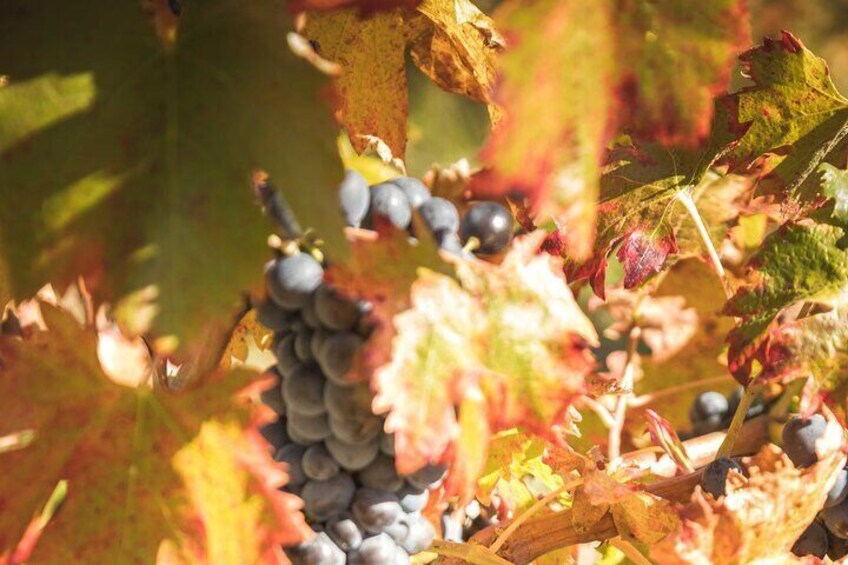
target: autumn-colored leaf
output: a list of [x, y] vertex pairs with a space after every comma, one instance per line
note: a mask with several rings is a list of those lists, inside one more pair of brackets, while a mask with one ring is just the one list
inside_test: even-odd
[[243, 362], [247, 359], [251, 346], [266, 349], [270, 347], [273, 333], [258, 322], [256, 309], [252, 309], [241, 317], [233, 329], [226, 347], [221, 357], [221, 367], [228, 370], [234, 361]]
[[0, 337], [0, 436], [31, 429], [36, 438], [23, 448], [0, 454], [0, 506], [0, 553], [14, 547], [35, 512], [39, 510], [59, 480], [67, 480], [68, 490], [62, 507], [35, 547], [31, 562], [153, 562], [164, 543], [186, 562], [201, 561], [221, 563], [272, 562], [279, 544], [296, 541], [308, 535], [296, 498], [276, 489], [286, 481], [284, 472], [274, 465], [244, 401], [233, 397], [253, 379], [248, 372], [235, 372], [209, 379], [204, 385], [175, 393], [142, 383], [134, 388], [112, 382], [101, 370], [97, 355], [97, 333], [83, 328], [67, 314], [43, 303], [41, 308], [49, 331], [36, 333], [28, 340]]
[[[366, 259], [372, 254], [363, 246], [363, 267], [367, 261], [375, 267], [372, 271], [359, 269], [359, 276], [344, 275], [345, 267], [330, 276], [348, 292], [358, 287], [368, 297], [375, 297], [383, 301], [375, 307], [375, 316], [391, 323], [396, 334], [391, 341], [391, 358], [386, 358], [387, 330], [367, 342], [362, 357], [367, 363], [375, 358], [383, 360], [371, 379], [377, 393], [373, 408], [387, 414], [386, 429], [395, 433], [398, 470], [406, 473], [430, 462], [443, 462], [449, 449], [454, 460], [481, 457], [487, 446], [479, 441], [456, 443], [462, 431], [457, 413], [463, 398], [480, 394], [487, 406], [488, 426], [492, 432], [521, 425], [550, 436], [552, 425], [566, 422], [569, 403], [582, 392], [593, 362], [587, 348], [598, 339], [591, 325], [579, 309], [560, 272], [556, 258], [537, 254], [541, 233], [516, 242], [500, 266], [473, 260], [453, 260], [459, 281], [429, 270], [418, 269], [418, 277], [407, 292], [408, 277], [398, 282], [385, 278], [385, 270], [402, 271], [401, 278], [417, 271], [405, 265], [407, 259], [400, 254], [391, 266], [385, 266], [377, 246], [377, 259]], [[463, 484], [460, 493], [473, 488], [474, 484]]]
[[661, 447], [674, 462], [677, 467], [684, 473], [691, 473], [694, 469], [684, 446], [673, 426], [667, 420], [651, 409], [647, 409], [645, 413], [648, 423], [648, 429], [653, 443]]
[[[243, 3], [232, 0], [212, 0], [194, 5], [181, 16], [177, 34], [159, 39], [138, 2], [54, 2], [5, 1], [0, 9], [2, 46], [0, 64], [8, 83], [0, 89], [0, 144], [3, 205], [0, 209], [0, 273], [7, 273], [17, 299], [28, 297], [49, 281], [62, 288], [82, 274], [97, 301], [123, 302], [134, 306], [113, 309], [123, 326], [136, 328], [134, 318], [146, 304], [155, 312], [154, 333], [177, 336], [181, 347], [203, 347], [214, 341], [221, 348], [241, 291], [259, 288], [268, 225], [261, 217], [251, 187], [251, 172], [262, 167], [280, 187], [303, 225], [315, 227], [335, 250], [342, 251], [341, 215], [318, 194], [330, 198], [343, 173], [333, 144], [337, 131], [318, 93], [323, 84], [319, 73], [292, 53], [284, 39], [291, 26], [287, 12], [274, 0]], [[165, 2], [151, 3], [167, 11]]]
[[469, 0], [425, 0], [417, 8], [383, 11], [362, 18], [354, 9], [309, 14], [303, 32], [320, 56], [341, 66], [341, 74], [335, 79], [334, 100], [338, 120], [346, 130], [355, 149], [363, 152], [375, 138], [384, 142], [394, 157], [403, 158], [406, 150], [408, 101], [405, 56], [407, 49], [412, 49], [413, 61], [440, 87], [482, 102], [488, 102], [490, 88], [495, 76], [494, 57], [503, 44], [490, 19], [479, 11]]
[[609, 163], [601, 179], [601, 193], [598, 211], [597, 236], [591, 258], [583, 263], [570, 263], [568, 270], [571, 278], [588, 277], [596, 294], [605, 297], [605, 274], [609, 255], [618, 247], [617, 255], [625, 269], [624, 288], [636, 288], [664, 267], [670, 253], [682, 257], [706, 254], [705, 249], [694, 223], [681, 198], [691, 199], [708, 230], [714, 246], [725, 236], [728, 224], [740, 214], [742, 204], [751, 193], [752, 183], [746, 177], [708, 173], [696, 180], [704, 159], [710, 159], [708, 154], [699, 155], [685, 150], [667, 150], [656, 145], [643, 146], [622, 145], [615, 148], [608, 156]]
[[817, 203], [822, 197], [820, 186], [813, 174], [808, 183], [799, 184], [813, 173], [818, 163], [830, 153], [848, 132], [848, 100], [837, 91], [830, 77], [827, 64], [804, 47], [801, 41], [788, 32], [784, 32], [779, 40], [766, 38], [763, 44], [739, 56], [745, 72], [755, 84], [729, 96], [722, 102], [733, 109], [727, 115], [728, 122], [719, 125], [742, 138], [727, 154], [728, 161], [737, 166], [751, 162], [764, 154], [773, 152], [786, 155], [774, 171], [770, 180], [775, 181], [778, 189], [790, 188], [793, 193], [784, 195], [802, 204]]
[[748, 40], [743, 4], [737, 0], [724, 0], [706, 5], [690, 4], [571, 0], [567, 2], [540, 0], [525, 4], [516, 0], [504, 3], [495, 16], [510, 47], [502, 61], [496, 99], [506, 114], [484, 149], [483, 157], [491, 169], [479, 179], [479, 193], [505, 195], [518, 191], [530, 196], [544, 218], [552, 217], [565, 236], [569, 255], [581, 261], [589, 255], [593, 232], [594, 205], [598, 192], [597, 180], [607, 144], [621, 131], [668, 145], [693, 145], [707, 136], [713, 107], [712, 96], [726, 88], [735, 51]]
[[713, 563], [719, 565], [756, 562], [769, 563], [795, 563], [799, 559], [790, 554], [790, 548], [823, 507], [826, 495], [846, 462], [840, 447], [842, 443], [842, 428], [834, 423], [829, 423], [824, 438], [818, 441], [819, 462], [805, 469], [797, 469], [775, 445], [767, 445], [755, 456], [743, 459], [742, 463], [749, 477], [743, 482], [728, 481], [728, 494], [717, 501], [697, 489], [688, 505], [680, 509], [680, 526], [672, 534], [651, 547], [651, 558], [661, 565]]
[[838, 220], [844, 223], [848, 223], [848, 170], [839, 169], [828, 163], [824, 163], [819, 168], [822, 186], [822, 194], [825, 196], [834, 200], [834, 207], [832, 215]]
[[366, 16], [381, 11], [388, 11], [397, 8], [415, 8], [422, 0], [292, 0], [289, 5], [289, 9], [294, 13], [308, 11], [328, 11], [349, 8], [355, 8], [361, 13]]
[[785, 309], [801, 301], [832, 303], [843, 291], [848, 280], [848, 255], [841, 245], [841, 240], [845, 235], [842, 229], [834, 226], [806, 222], [800, 224], [788, 223], [770, 235], [748, 264], [753, 280], [751, 284], [740, 289], [726, 305], [724, 313], [742, 318], [740, 322], [728, 336], [728, 364], [735, 377], [743, 383], [750, 377], [752, 361], [767, 352], [767, 338], [780, 313]]

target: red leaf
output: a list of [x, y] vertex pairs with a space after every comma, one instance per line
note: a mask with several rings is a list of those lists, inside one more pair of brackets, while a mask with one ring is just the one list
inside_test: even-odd
[[679, 251], [673, 232], [658, 237], [645, 233], [642, 229], [637, 229], [625, 236], [617, 254], [618, 258], [622, 264], [625, 272], [624, 289], [631, 289], [640, 286], [651, 276], [659, 272], [662, 268], [668, 255]]

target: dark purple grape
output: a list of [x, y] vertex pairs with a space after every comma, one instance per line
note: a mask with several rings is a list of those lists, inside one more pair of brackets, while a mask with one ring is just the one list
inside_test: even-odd
[[266, 374], [274, 374], [278, 377], [274, 383], [260, 393], [260, 399], [263, 404], [271, 408], [276, 413], [281, 416], [286, 414], [285, 403], [282, 397], [281, 384], [282, 379], [276, 367], [267, 369]]
[[380, 216], [386, 219], [393, 225], [399, 229], [405, 229], [409, 226], [411, 219], [411, 208], [409, 202], [401, 189], [396, 185], [390, 182], [386, 182], [372, 186], [371, 193], [371, 202], [370, 211], [372, 216]]
[[373, 441], [361, 444], [352, 444], [344, 442], [333, 436], [329, 436], [325, 441], [325, 445], [334, 458], [338, 461], [343, 468], [350, 471], [358, 471], [364, 468], [373, 461], [379, 450], [378, 441]]
[[315, 294], [313, 294], [300, 310], [300, 316], [304, 324], [310, 329], [315, 330], [321, 326], [320, 321], [315, 310]]
[[796, 466], [800, 468], [808, 467], [817, 461], [815, 446], [816, 441], [824, 435], [826, 427], [826, 420], [820, 414], [816, 414], [808, 419], [796, 417], [789, 420], [784, 427], [782, 434], [783, 450]]
[[404, 479], [398, 475], [395, 465], [394, 459], [383, 455], [378, 455], [368, 466], [358, 473], [357, 477], [359, 482], [362, 486], [384, 490], [390, 492], [396, 492], [404, 485]]
[[339, 188], [339, 201], [345, 221], [349, 226], [359, 227], [368, 212], [370, 201], [370, 190], [367, 182], [364, 177], [354, 170], [347, 170], [344, 178]]
[[293, 255], [280, 258], [270, 262], [266, 268], [266, 285], [269, 296], [279, 306], [285, 309], [292, 310], [298, 309], [304, 305], [323, 280], [323, 268], [312, 256], [306, 253], [300, 252]]
[[383, 490], [364, 487], [357, 490], [353, 500], [352, 507], [353, 515], [359, 524], [367, 531], [371, 533], [378, 533], [398, 519], [403, 515], [403, 511], [396, 496]]
[[394, 434], [389, 434], [382, 432], [380, 439], [380, 448], [381, 452], [385, 454], [393, 457], [395, 454], [395, 447]]
[[346, 443], [357, 445], [373, 441], [379, 451], [379, 440], [378, 436], [383, 424], [380, 418], [369, 413], [356, 413], [344, 418], [341, 418], [331, 415], [329, 419], [329, 426], [334, 436], [340, 440]]
[[286, 401], [288, 413], [296, 412], [308, 416], [320, 415], [326, 412], [324, 404], [324, 388], [326, 381], [317, 366], [310, 365], [300, 367], [290, 375], [286, 377], [282, 387], [283, 397]]
[[843, 502], [848, 494], [848, 470], [842, 469], [839, 473], [836, 481], [828, 493], [825, 501], [824, 508], [828, 508], [834, 506]]
[[344, 513], [339, 516], [328, 521], [326, 525], [326, 531], [330, 538], [345, 552], [358, 549], [363, 541], [363, 533], [360, 528], [348, 513]]
[[265, 425], [260, 429], [260, 433], [266, 441], [270, 444], [271, 448], [274, 452], [290, 442], [290, 441], [285, 428], [285, 422], [278, 420], [276, 421]]
[[290, 326], [296, 314], [291, 313], [284, 310], [278, 306], [271, 300], [265, 300], [256, 308], [257, 314], [257, 319], [262, 325], [275, 332], [281, 332], [287, 330]]
[[844, 539], [848, 539], [848, 501], [845, 501], [832, 507], [824, 509], [820, 514], [827, 529], [835, 536]]
[[726, 495], [726, 482], [730, 469], [743, 473], [741, 466], [733, 460], [725, 457], [721, 457], [711, 462], [704, 470], [702, 474], [700, 483], [702, 488], [716, 498]]
[[305, 451], [305, 447], [295, 444], [288, 444], [279, 449], [274, 456], [276, 461], [285, 463], [288, 476], [287, 486], [299, 486], [305, 483], [308, 479], [303, 470], [302, 465], [302, 458]]
[[371, 405], [373, 397], [367, 384], [365, 383], [356, 383], [350, 386], [340, 386], [332, 382], [327, 382], [324, 389], [324, 403], [329, 414], [338, 419], [344, 420], [356, 414], [371, 414]]
[[458, 212], [454, 204], [446, 199], [438, 197], [433, 197], [421, 204], [418, 210], [425, 224], [432, 233], [437, 234], [456, 233], [459, 228], [460, 221]]
[[423, 551], [429, 548], [436, 534], [435, 529], [429, 521], [420, 514], [417, 514], [406, 517], [409, 522], [409, 534], [397, 543], [409, 554], [413, 555]]
[[713, 391], [708, 391], [700, 394], [696, 397], [690, 410], [689, 415], [690, 421], [695, 425], [713, 418], [718, 418], [719, 422], [722, 422], [728, 412], [728, 401], [726, 397], [720, 393]]
[[318, 318], [323, 325], [330, 329], [338, 331], [346, 331], [354, 328], [360, 317], [360, 310], [356, 303], [339, 294], [327, 285], [323, 285], [316, 291], [315, 298], [315, 310]]
[[352, 383], [345, 378], [351, 369], [363, 343], [363, 337], [350, 332], [341, 332], [328, 337], [323, 343], [317, 359], [327, 379], [340, 386], [347, 386]]
[[428, 489], [437, 484], [445, 476], [446, 470], [446, 466], [429, 464], [417, 471], [407, 476], [406, 479], [411, 485], [423, 489]]
[[338, 473], [340, 469], [338, 463], [327, 450], [325, 446], [321, 445], [314, 445], [307, 448], [302, 457], [302, 465], [305, 475], [310, 479], [319, 481], [328, 479]]
[[291, 441], [301, 446], [307, 447], [317, 443], [321, 440], [315, 440], [305, 435], [301, 435], [297, 427], [291, 425], [287, 419], [286, 424], [286, 431]]
[[842, 558], [848, 555], [848, 540], [834, 536], [828, 532], [828, 550], [827, 555], [834, 561]]
[[404, 194], [412, 209], [416, 209], [431, 197], [429, 189], [418, 179], [410, 177], [399, 177], [389, 182], [396, 185]]
[[427, 503], [429, 498], [429, 490], [423, 489], [406, 484], [397, 493], [401, 506], [405, 512], [410, 513], [418, 512], [423, 510]]
[[792, 553], [798, 556], [802, 556], [813, 555], [820, 558], [824, 558], [828, 549], [828, 539], [827, 530], [814, 520], [800, 536], [791, 549]]
[[345, 565], [346, 561], [345, 554], [329, 537], [325, 532], [319, 532], [316, 537], [309, 541], [305, 542], [293, 547], [289, 547], [284, 550], [292, 565]]
[[513, 235], [513, 220], [509, 211], [500, 204], [493, 202], [482, 202], [471, 207], [462, 220], [460, 227], [460, 236], [464, 245], [471, 237], [475, 237], [480, 243], [475, 252], [482, 254], [491, 254], [498, 253], [510, 243]]
[[310, 348], [313, 358], [317, 359], [324, 342], [333, 334], [333, 332], [322, 327], [318, 327], [313, 333], [310, 342]]
[[296, 336], [294, 333], [286, 333], [279, 341], [274, 349], [275, 355], [277, 359], [277, 367], [281, 375], [285, 378], [290, 377], [296, 370], [302, 366], [295, 352], [294, 347]]
[[295, 355], [300, 362], [307, 363], [313, 360], [313, 358], [310, 346], [313, 332], [308, 328], [304, 327], [297, 332], [295, 337], [294, 346]]
[[397, 551], [398, 547], [391, 538], [384, 534], [380, 534], [365, 539], [357, 550], [349, 552], [348, 557], [348, 565], [400, 565], [397, 561]]
[[347, 473], [339, 473], [329, 479], [321, 481], [310, 480], [304, 485], [300, 495], [304, 502], [304, 511], [312, 520], [324, 521], [339, 515], [349, 507], [353, 498], [356, 488], [353, 480]]
[[304, 415], [294, 411], [290, 411], [287, 420], [287, 431], [291, 437], [296, 437], [304, 439], [311, 443], [318, 443], [331, 435], [331, 431], [326, 413], [315, 415]]

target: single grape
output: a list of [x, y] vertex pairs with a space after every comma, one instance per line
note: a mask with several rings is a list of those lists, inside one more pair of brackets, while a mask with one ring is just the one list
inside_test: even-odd
[[397, 546], [391, 538], [384, 533], [364, 539], [359, 548], [348, 553], [348, 565], [400, 565], [397, 561]]
[[370, 202], [370, 190], [367, 181], [356, 171], [348, 169], [342, 182], [339, 187], [339, 201], [343, 215], [348, 226], [358, 227], [367, 214]]
[[703, 490], [711, 494], [713, 497], [718, 498], [726, 494], [726, 482], [730, 469], [743, 473], [741, 466], [732, 459], [725, 457], [721, 457], [711, 462], [704, 470], [702, 474], [700, 483]]
[[266, 268], [266, 286], [270, 297], [276, 304], [285, 309], [292, 310], [299, 309], [308, 301], [310, 296], [318, 287], [321, 283], [323, 278], [323, 268], [311, 255], [302, 252], [271, 261]]
[[336, 438], [346, 443], [354, 445], [359, 445], [368, 442], [374, 442], [379, 451], [379, 440], [378, 436], [383, 424], [380, 418], [369, 413], [356, 413], [343, 418], [331, 415], [329, 419], [329, 426], [332, 433]]
[[836, 481], [828, 493], [825, 501], [824, 508], [828, 508], [834, 506], [843, 502], [848, 494], [848, 470], [842, 469], [839, 473]]
[[325, 413], [326, 409], [324, 405], [324, 388], [326, 380], [317, 367], [313, 365], [308, 365], [300, 367], [289, 376], [285, 378], [282, 389], [283, 397], [286, 401], [288, 413], [295, 412], [309, 416], [313, 416]]
[[296, 444], [288, 444], [279, 449], [273, 457], [276, 461], [285, 463], [288, 476], [287, 485], [294, 486], [298, 486], [304, 484], [308, 479], [304, 472], [302, 465], [302, 458], [306, 448]]
[[359, 335], [349, 332], [340, 332], [329, 337], [324, 342], [317, 358], [319, 364], [328, 380], [340, 386], [351, 385], [350, 381], [345, 378], [352, 367], [355, 359], [361, 348], [363, 340]]
[[333, 332], [323, 327], [318, 327], [313, 333], [310, 342], [310, 348], [313, 358], [317, 359], [324, 342], [333, 334]]
[[828, 530], [828, 549], [827, 556], [834, 561], [842, 558], [848, 554], [848, 540], [833, 536]]
[[343, 468], [350, 471], [357, 471], [364, 468], [373, 461], [379, 451], [379, 446], [377, 441], [373, 441], [361, 444], [352, 444], [344, 442], [334, 436], [330, 436], [325, 441], [325, 445], [334, 458], [338, 461]]
[[429, 491], [426, 489], [419, 488], [406, 483], [397, 493], [401, 506], [405, 512], [412, 513], [421, 511], [427, 504], [429, 497]]
[[844, 539], [848, 539], [848, 501], [845, 501], [832, 507], [824, 509], [820, 514], [827, 529], [835, 536]]
[[285, 378], [289, 377], [302, 365], [296, 355], [294, 347], [297, 334], [289, 333], [281, 338], [274, 351], [277, 359], [277, 367], [281, 375]]
[[464, 542], [463, 535], [463, 524], [457, 517], [450, 513], [446, 512], [441, 518], [442, 536], [444, 540], [460, 543]]
[[257, 314], [257, 319], [262, 325], [275, 332], [280, 332], [288, 329], [295, 315], [282, 309], [271, 300], [265, 300], [256, 308]]
[[302, 459], [302, 467], [305, 474], [309, 479], [320, 481], [329, 479], [339, 472], [340, 468], [337, 462], [323, 445], [312, 445], [305, 450]]
[[493, 202], [481, 202], [471, 207], [462, 220], [460, 227], [460, 234], [463, 245], [473, 236], [481, 243], [475, 252], [483, 254], [492, 254], [497, 253], [506, 247], [511, 241], [513, 234], [513, 220], [509, 211], [500, 204]]
[[371, 414], [372, 395], [368, 386], [366, 383], [358, 383], [345, 387], [340, 386], [332, 382], [328, 381], [325, 386], [324, 391], [324, 401], [327, 410], [330, 415], [342, 420], [345, 420], [356, 414]]
[[357, 479], [361, 485], [367, 487], [384, 490], [390, 492], [396, 492], [404, 485], [404, 479], [398, 475], [395, 465], [394, 459], [381, 454], [380, 453], [368, 466], [358, 473]]
[[291, 441], [301, 446], [307, 447], [312, 445], [316, 443], [321, 440], [316, 440], [312, 439], [308, 436], [300, 434], [298, 428], [290, 424], [289, 419], [286, 422], [286, 431]]
[[296, 437], [305, 439], [311, 443], [320, 442], [332, 434], [326, 413], [322, 414], [307, 416], [294, 411], [289, 412], [287, 422], [287, 431], [291, 437]]
[[695, 399], [689, 413], [689, 418], [693, 425], [707, 420], [711, 418], [718, 418], [720, 422], [728, 412], [728, 401], [726, 397], [720, 393], [713, 391], [707, 391], [698, 395]]
[[385, 182], [376, 185], [371, 188], [371, 206], [370, 208], [372, 216], [379, 216], [388, 220], [391, 224], [400, 229], [405, 229], [409, 226], [411, 219], [411, 210], [409, 202], [401, 189], [396, 185], [390, 182]]
[[345, 554], [330, 538], [325, 532], [319, 532], [316, 537], [308, 541], [293, 547], [285, 548], [285, 553], [293, 565], [345, 565], [346, 561]]
[[294, 349], [296, 357], [303, 363], [307, 363], [313, 360], [313, 357], [310, 346], [313, 332], [308, 328], [305, 327], [296, 333], [294, 344]]
[[286, 411], [281, 389], [282, 383], [282, 377], [275, 365], [266, 369], [264, 374], [274, 379], [272, 383], [264, 390], [260, 392], [260, 401], [271, 409], [280, 416], [285, 415]]
[[828, 547], [828, 539], [827, 530], [814, 520], [800, 536], [791, 549], [792, 553], [799, 556], [813, 555], [817, 557], [822, 558], [826, 555]]
[[323, 285], [316, 291], [315, 298], [315, 309], [317, 317], [324, 326], [330, 329], [338, 331], [344, 331], [352, 329], [356, 324], [360, 316], [360, 310], [355, 301], [350, 300], [339, 294], [327, 285]]
[[348, 513], [344, 513], [328, 521], [326, 525], [326, 531], [330, 538], [345, 552], [358, 549], [363, 541], [363, 533], [360, 528]]
[[430, 488], [438, 483], [445, 476], [446, 470], [446, 466], [429, 464], [424, 467], [407, 476], [406, 479], [411, 485], [424, 489]]
[[787, 422], [782, 432], [783, 450], [796, 467], [803, 468], [814, 464], [817, 460], [815, 449], [815, 442], [824, 435], [826, 424], [825, 418], [818, 413], [807, 419], [795, 417]]
[[412, 209], [416, 209], [431, 197], [429, 189], [418, 179], [410, 177], [398, 177], [389, 182], [396, 185], [404, 194]]
[[367, 531], [371, 533], [378, 533], [401, 517], [403, 512], [397, 497], [391, 493], [378, 489], [363, 487], [357, 490], [352, 503], [352, 513], [359, 524]]
[[278, 420], [265, 425], [260, 429], [260, 433], [269, 444], [274, 452], [290, 442], [289, 438], [286, 431], [284, 422]]
[[320, 327], [320, 321], [318, 318], [315, 308], [315, 293], [313, 293], [309, 299], [300, 310], [300, 315], [301, 319], [306, 326], [311, 329], [314, 330]]
[[390, 434], [383, 432], [380, 437], [380, 448], [381, 452], [385, 454], [393, 457], [395, 454], [395, 445], [394, 434]]
[[304, 501], [304, 511], [312, 520], [325, 521], [344, 512], [351, 505], [356, 489], [353, 479], [347, 473], [339, 473], [328, 479], [321, 481], [309, 480], [304, 486], [301, 492], [301, 497]]
[[433, 234], [455, 233], [459, 228], [460, 221], [458, 212], [453, 203], [443, 198], [438, 197], [434, 197], [422, 203], [418, 209], [425, 224]]
[[410, 526], [408, 536], [397, 543], [409, 554], [413, 555], [423, 551], [429, 548], [434, 538], [436, 533], [434, 528], [430, 522], [420, 514], [415, 514], [408, 517]]

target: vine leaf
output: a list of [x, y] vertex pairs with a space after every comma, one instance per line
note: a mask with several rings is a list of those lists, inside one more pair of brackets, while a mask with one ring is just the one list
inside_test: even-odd
[[811, 176], [820, 161], [838, 144], [848, 131], [848, 100], [837, 91], [830, 77], [827, 64], [804, 47], [801, 41], [788, 32], [784, 32], [779, 40], [766, 38], [763, 44], [739, 56], [745, 72], [755, 84], [727, 97], [723, 102], [734, 110], [726, 114], [728, 121], [720, 125], [736, 135], [742, 134], [737, 144], [727, 153], [727, 161], [736, 166], [747, 164], [767, 153], [777, 153], [785, 156], [775, 168], [766, 186], [770, 191], [783, 190], [783, 195], [801, 204], [816, 203], [822, 199], [820, 185], [813, 176], [808, 183], [800, 183]]
[[696, 144], [707, 135], [713, 108], [712, 96], [726, 88], [735, 54], [748, 39], [742, 2], [735, 0], [712, 1], [708, 7], [636, 2], [540, 0], [529, 4], [515, 0], [502, 4], [495, 17], [508, 43], [495, 96], [505, 115], [482, 152], [489, 169], [476, 180], [475, 191], [487, 195], [507, 195], [519, 192], [529, 196], [541, 217], [551, 216], [564, 235], [568, 255], [582, 261], [590, 254], [600, 170], [607, 144], [621, 131], [672, 146]]
[[309, 14], [302, 33], [311, 40], [320, 57], [341, 65], [341, 72], [334, 82], [334, 103], [339, 121], [347, 131], [354, 148], [360, 153], [368, 148], [374, 137], [384, 141], [395, 157], [404, 158], [406, 146], [408, 102], [405, 51], [411, 49], [414, 63], [440, 87], [485, 103], [489, 102], [489, 91], [495, 75], [494, 61], [503, 44], [491, 20], [477, 9], [469, 0], [425, 0], [416, 8], [384, 11], [365, 18], [350, 10]]
[[704, 246], [685, 207], [677, 198], [680, 191], [686, 191], [695, 203], [713, 242], [719, 242], [726, 234], [729, 223], [738, 216], [753, 187], [751, 180], [741, 176], [707, 173], [694, 187], [690, 184], [700, 165], [708, 155], [702, 157], [686, 149], [667, 150], [653, 143], [638, 147], [632, 144], [617, 145], [610, 153], [601, 181], [600, 203], [598, 207], [597, 235], [591, 257], [583, 263], [569, 262], [567, 268], [569, 278], [588, 278], [596, 294], [605, 298], [605, 275], [610, 254], [617, 248], [617, 256], [625, 270], [624, 289], [638, 288], [664, 267], [669, 256], [673, 254], [681, 258], [704, 255]]
[[[769, 350], [772, 335], [780, 326], [779, 314], [799, 301], [806, 301], [833, 305], [844, 291], [848, 278], [848, 255], [840, 243], [846, 234], [840, 227], [806, 222], [801, 224], [787, 223], [766, 238], [761, 247], [750, 259], [748, 266], [752, 283], [738, 290], [725, 306], [725, 313], [742, 319], [728, 335], [728, 366], [736, 378], [744, 384], [749, 379], [753, 360], [765, 361], [778, 352]], [[763, 377], [770, 377], [770, 369], [766, 367]]]
[[69, 314], [45, 304], [40, 305], [48, 331], [39, 331], [26, 340], [0, 336], [0, 437], [26, 429], [35, 432], [35, 438], [28, 446], [0, 455], [0, 471], [5, 479], [0, 484], [0, 553], [14, 547], [35, 512], [40, 508], [59, 480], [67, 480], [68, 492], [62, 508], [37, 544], [32, 562], [154, 562], [159, 549], [212, 562], [271, 562], [280, 543], [295, 542], [309, 534], [295, 496], [277, 490], [286, 481], [285, 473], [275, 465], [242, 393], [255, 377], [246, 371], [210, 376], [203, 385], [176, 393], [140, 384], [134, 388], [113, 382], [103, 372], [97, 359], [98, 335], [93, 329], [81, 327]]
[[651, 547], [651, 558], [661, 565], [704, 563], [798, 562], [790, 553], [790, 548], [823, 507], [826, 495], [846, 462], [841, 450], [842, 428], [831, 421], [823, 439], [818, 441], [819, 462], [810, 467], [798, 470], [775, 445], [767, 445], [755, 456], [743, 459], [742, 464], [747, 469], [748, 479], [744, 483], [728, 480], [728, 494], [717, 502], [697, 488], [690, 503], [679, 511], [681, 522], [675, 532]]
[[823, 163], [819, 168], [820, 175], [822, 186], [822, 194], [828, 198], [834, 199], [834, 206], [832, 216], [844, 224], [848, 224], [848, 170], [841, 170], [828, 163]]
[[261, 268], [269, 225], [263, 221], [251, 187], [251, 173], [261, 166], [282, 190], [303, 225], [315, 227], [337, 252], [343, 251], [341, 215], [326, 203], [343, 174], [334, 143], [337, 130], [317, 94], [323, 83], [319, 73], [292, 53], [284, 40], [291, 26], [286, 12], [273, 0], [260, 0], [247, 6], [234, 0], [210, 0], [185, 11], [177, 29], [160, 30], [159, 38], [138, 3], [15, 1], [0, 6], [3, 46], [0, 64], [10, 83], [0, 90], [3, 207], [0, 211], [0, 273], [8, 273], [16, 298], [31, 296], [48, 281], [62, 287], [82, 274], [97, 301], [120, 302], [113, 311], [125, 327], [138, 327], [138, 304], [154, 311], [153, 332], [159, 336], [175, 335], [183, 348], [223, 342], [241, 291], [261, 289]]

